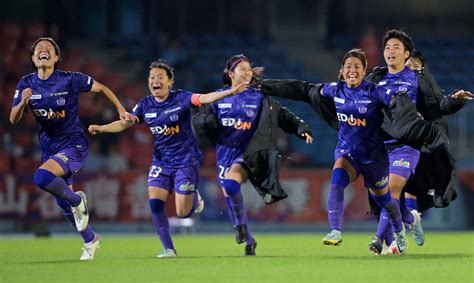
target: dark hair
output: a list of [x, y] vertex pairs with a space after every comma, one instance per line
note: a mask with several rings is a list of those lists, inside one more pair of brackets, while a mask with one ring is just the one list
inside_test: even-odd
[[[233, 56], [227, 60], [225, 67], [223, 71], [222, 80], [223, 85], [226, 86], [231, 86], [232, 83], [228, 73], [231, 71], [233, 71], [240, 62], [245, 61], [249, 63], [251, 66], [251, 63], [249, 59], [243, 54], [239, 54]], [[252, 73], [253, 73], [250, 85], [252, 85], [256, 83], [260, 80], [261, 80], [264, 69], [263, 67], [254, 67], [256, 68], [252, 68]]]
[[50, 42], [53, 46], [57, 55], [58, 55], [59, 59], [54, 65], [54, 69], [57, 69], [61, 60], [61, 56], [59, 47], [55, 40], [49, 37], [42, 37], [38, 39], [37, 39], [30, 48], [30, 60], [32, 64], [33, 69], [35, 69], [36, 71], [37, 68], [32, 59], [31, 59], [34, 54], [35, 49], [37, 45], [40, 41], [46, 41]]
[[421, 63], [423, 68], [424, 66], [425, 68], [426, 61], [423, 55], [420, 50], [414, 49], [413, 52], [412, 52], [410, 57], [413, 57], [411, 58], [418, 59]]
[[367, 68], [368, 63], [365, 54], [365, 52], [360, 49], [351, 49], [345, 54], [341, 62], [341, 68], [339, 74], [339, 79], [342, 80], [343, 80], [342, 74], [342, 70], [346, 60], [349, 58], [354, 57], [360, 60], [362, 63], [364, 67], [364, 69], [368, 69]]
[[168, 65], [165, 60], [161, 59], [152, 62], [149, 67], [149, 70], [156, 68], [164, 69], [169, 79], [174, 80], [175, 77], [173, 68]]
[[386, 32], [384, 37], [383, 40], [382, 48], [384, 51], [387, 41], [393, 38], [395, 38], [401, 41], [404, 46], [405, 50], [409, 51], [411, 57], [411, 53], [413, 52], [414, 46], [412, 38], [403, 31], [401, 30], [397, 30], [393, 29]]

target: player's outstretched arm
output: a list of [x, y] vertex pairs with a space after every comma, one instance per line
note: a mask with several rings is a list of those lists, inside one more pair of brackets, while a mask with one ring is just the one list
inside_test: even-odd
[[116, 108], [119, 114], [120, 120], [124, 122], [138, 122], [138, 118], [132, 114], [128, 113], [115, 94], [106, 86], [96, 81], [95, 80], [90, 91], [96, 93], [100, 93], [105, 96], [106, 96], [109, 101], [113, 103]]
[[242, 83], [238, 85], [226, 90], [208, 93], [206, 94], [199, 94], [199, 103], [200, 105], [209, 104], [219, 100], [230, 95], [240, 93], [244, 91], [248, 88], [248, 84], [244, 83]]
[[103, 125], [91, 125], [87, 128], [90, 134], [95, 135], [101, 133], [116, 133], [121, 132], [127, 129], [133, 125], [134, 125], [134, 122], [124, 122], [120, 120], [118, 120], [109, 124]]

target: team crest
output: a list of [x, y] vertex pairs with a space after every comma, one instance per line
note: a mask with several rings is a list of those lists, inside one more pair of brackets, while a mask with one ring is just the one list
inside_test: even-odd
[[246, 113], [248, 117], [254, 117], [255, 113], [255, 111], [253, 110], [247, 110]]
[[58, 98], [56, 101], [58, 106], [64, 106], [65, 104], [65, 99], [62, 97]]
[[367, 107], [361, 106], [362, 107], [358, 107], [358, 112], [362, 114], [363, 114], [367, 113]]
[[170, 120], [173, 121], [177, 121], [179, 119], [179, 115], [175, 114], [174, 114], [170, 116]]

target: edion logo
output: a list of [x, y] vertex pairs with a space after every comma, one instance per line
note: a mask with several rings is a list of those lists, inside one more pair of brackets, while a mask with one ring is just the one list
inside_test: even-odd
[[177, 125], [173, 127], [169, 127], [166, 125], [165, 125], [161, 127], [160, 126], [152, 127], [150, 127], [151, 132], [154, 134], [161, 134], [167, 136], [167, 135], [178, 134], [180, 131], [179, 125]]
[[240, 120], [242, 119], [228, 118], [222, 118], [221, 121], [223, 126], [228, 127], [234, 127], [235, 129], [242, 130], [250, 130], [252, 126], [252, 123], [250, 122], [244, 122]]
[[345, 122], [351, 126], [359, 126], [366, 127], [366, 120], [365, 118], [359, 119], [361, 118], [355, 118], [351, 113], [350, 117], [345, 114], [341, 113], [337, 113], [338, 120], [341, 122]]
[[49, 110], [41, 109], [33, 109], [33, 112], [35, 116], [41, 117], [45, 117], [48, 119], [64, 119], [66, 116], [66, 111], [64, 110], [58, 111], [54, 111], [50, 108]]

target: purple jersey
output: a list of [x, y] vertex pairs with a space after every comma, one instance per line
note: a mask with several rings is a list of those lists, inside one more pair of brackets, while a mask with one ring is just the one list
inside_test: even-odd
[[263, 100], [263, 95], [258, 89], [250, 88], [245, 91], [236, 95], [229, 96], [219, 101], [212, 104], [212, 108], [218, 119], [218, 134], [216, 147], [217, 155], [217, 163], [229, 166], [242, 156], [257, 127]]
[[151, 95], [144, 97], [133, 109], [133, 114], [139, 118], [140, 123], [146, 122], [152, 132], [154, 142], [153, 163], [164, 165], [171, 168], [178, 168], [198, 163], [201, 155], [191, 128], [191, 114], [190, 109], [192, 105], [191, 100], [193, 94], [189, 92], [180, 90], [170, 91], [168, 98], [164, 102], [159, 102]]
[[32, 89], [32, 95], [28, 103], [39, 125], [39, 137], [40, 145], [44, 155], [53, 155], [59, 150], [69, 147], [73, 147], [83, 149], [87, 149], [88, 144], [86, 140], [77, 114], [78, 106], [78, 94], [82, 92], [87, 92], [91, 90], [93, 83], [93, 79], [86, 75], [76, 72], [68, 72], [56, 70], [45, 80], [39, 79], [37, 72], [23, 77], [18, 84], [14, 97], [12, 106], [16, 106], [20, 103], [22, 95], [22, 91], [27, 88]]
[[[403, 70], [395, 74], [388, 73], [378, 82], [378, 86], [382, 87], [387, 89], [387, 94], [392, 95], [398, 92], [407, 92], [408, 95], [412, 102], [416, 105], [418, 93], [418, 82], [416, 74], [413, 70], [406, 66]], [[394, 139], [384, 141], [387, 143], [393, 143], [398, 141]]]
[[354, 88], [349, 88], [346, 83], [340, 82], [336, 82], [324, 85], [323, 90], [323, 95], [332, 98], [335, 103], [337, 115], [339, 122], [338, 144], [335, 150], [350, 156], [363, 164], [371, 163], [388, 157], [383, 143], [383, 139], [381, 133], [381, 125], [383, 120], [382, 107], [389, 105], [391, 96], [386, 94], [384, 89], [376, 87], [373, 83], [364, 80], [360, 85]]

